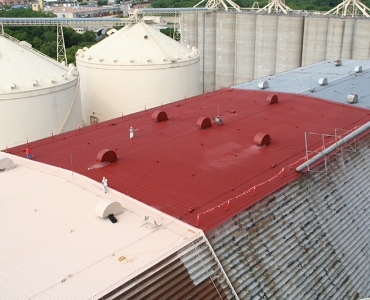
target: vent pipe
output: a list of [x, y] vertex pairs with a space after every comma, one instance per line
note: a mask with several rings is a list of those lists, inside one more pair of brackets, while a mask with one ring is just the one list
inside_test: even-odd
[[306, 162], [297, 167], [296, 169], [297, 173], [302, 171], [310, 165], [316, 162], [324, 157], [351, 140], [361, 134], [370, 129], [370, 122], [368, 122], [345, 137], [329, 147], [324, 150]]

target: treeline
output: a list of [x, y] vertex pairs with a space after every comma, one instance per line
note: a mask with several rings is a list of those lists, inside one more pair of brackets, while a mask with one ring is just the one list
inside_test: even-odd
[[[344, 0], [286, 0], [285, 2], [291, 9], [296, 10], [319, 11], [328, 11], [336, 6]], [[152, 7], [155, 8], [181, 7], [192, 7], [201, 1], [199, 0], [152, 0]], [[255, 0], [232, 0], [236, 3], [241, 7], [248, 8], [252, 7]], [[261, 8], [268, 4], [268, 0], [259, 1], [259, 7]], [[362, 0], [361, 2], [370, 7], [370, 0]], [[205, 6], [207, 0], [200, 5], [200, 7]]]
[[[21, 41], [25, 41], [31, 44], [36, 49], [50, 57], [56, 59], [57, 57], [57, 31], [56, 26], [28, 26], [12, 27], [4, 26], [4, 32]], [[95, 33], [92, 31], [88, 31], [83, 34], [76, 33], [74, 29], [66, 27], [63, 28], [67, 59], [68, 63], [75, 63], [75, 54], [79, 48], [89, 47], [97, 42]], [[32, 11], [31, 9], [14, 9], [9, 11], [0, 10], [0, 17], [27, 18], [51, 18], [56, 16], [52, 14]]]

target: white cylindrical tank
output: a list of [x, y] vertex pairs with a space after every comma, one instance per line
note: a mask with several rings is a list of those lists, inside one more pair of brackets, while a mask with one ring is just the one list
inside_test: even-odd
[[31, 45], [25, 42], [17, 42], [0, 34], [0, 110], [1, 114], [0, 123], [0, 149], [8, 148], [43, 138], [62, 132], [78, 128], [82, 120], [80, 96], [78, 84], [78, 72], [74, 66], [67, 67], [32, 49]]
[[81, 50], [77, 51], [76, 60], [81, 78], [81, 93], [82, 111], [85, 124], [90, 124], [96, 117], [100, 121], [109, 119], [139, 111], [196, 95], [199, 93], [199, 52], [196, 48], [192, 49], [184, 46], [142, 22], [128, 25], [85, 51]]
[[325, 59], [326, 51], [326, 43], [328, 27], [328, 22], [329, 18], [323, 17], [306, 17], [305, 20], [303, 40], [302, 66], [303, 66], [326, 60]]
[[216, 13], [204, 13], [198, 15], [198, 43], [199, 51], [201, 55], [202, 59], [200, 63], [200, 71], [201, 75], [200, 80], [201, 90], [204, 92], [209, 91], [214, 89], [215, 85], [215, 69], [216, 47]]
[[236, 84], [252, 80], [254, 79], [254, 70], [255, 50], [256, 28], [256, 14], [237, 14], [236, 17], [235, 42], [235, 53], [234, 80]]
[[353, 55], [352, 59], [357, 60], [369, 60], [370, 58], [370, 51], [369, 47], [370, 35], [370, 21], [366, 19], [357, 19], [356, 22], [355, 26], [355, 30], [353, 40]]
[[343, 38], [343, 44], [342, 48], [341, 59], [346, 60], [352, 59], [353, 38], [355, 26], [356, 19], [352, 18], [346, 18], [345, 21], [344, 25]]
[[326, 44], [326, 59], [341, 59], [342, 52], [343, 46], [343, 39], [345, 19], [330, 18], [328, 24], [328, 28]]
[[223, 87], [232, 86], [234, 82], [235, 49], [235, 13], [222, 12], [216, 14], [216, 51], [216, 69], [215, 84], [217, 90]]
[[181, 43], [186, 46], [190, 45], [190, 47], [194, 47], [198, 48], [198, 15], [195, 13], [183, 13], [185, 14], [181, 14], [180, 28], [181, 36]]
[[275, 74], [276, 58], [277, 37], [278, 19], [278, 15], [265, 15], [257, 15], [256, 30], [256, 36], [255, 59], [255, 78], [258, 78]]
[[291, 16], [279, 15], [278, 22], [278, 35], [277, 42], [276, 61], [276, 65], [275, 72], [277, 73], [285, 71], [294, 69], [300, 67], [302, 56], [302, 42], [303, 38], [304, 18], [303, 16]]

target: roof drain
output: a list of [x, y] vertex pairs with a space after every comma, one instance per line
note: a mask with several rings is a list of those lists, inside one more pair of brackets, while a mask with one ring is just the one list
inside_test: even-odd
[[316, 162], [325, 156], [329, 154], [335, 150], [359, 135], [370, 129], [370, 122], [368, 122], [345, 137], [329, 147], [324, 150], [312, 158], [307, 161], [296, 168], [296, 171], [299, 172], [303, 171], [303, 169], [307, 168], [312, 164]]
[[206, 236], [203, 231], [200, 231], [205, 241], [213, 256], [224, 277], [230, 288], [236, 300], [240, 300], [237, 293], [227, 275], [223, 267], [218, 258]]

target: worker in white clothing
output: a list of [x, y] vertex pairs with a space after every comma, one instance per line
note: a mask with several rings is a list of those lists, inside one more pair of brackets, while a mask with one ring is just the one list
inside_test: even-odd
[[107, 178], [103, 177], [102, 182], [104, 189], [105, 193], [107, 193], [108, 182]]
[[138, 130], [139, 129], [134, 129], [131, 125], [129, 132], [130, 130], [130, 138], [131, 140], [134, 136], [134, 132]]

